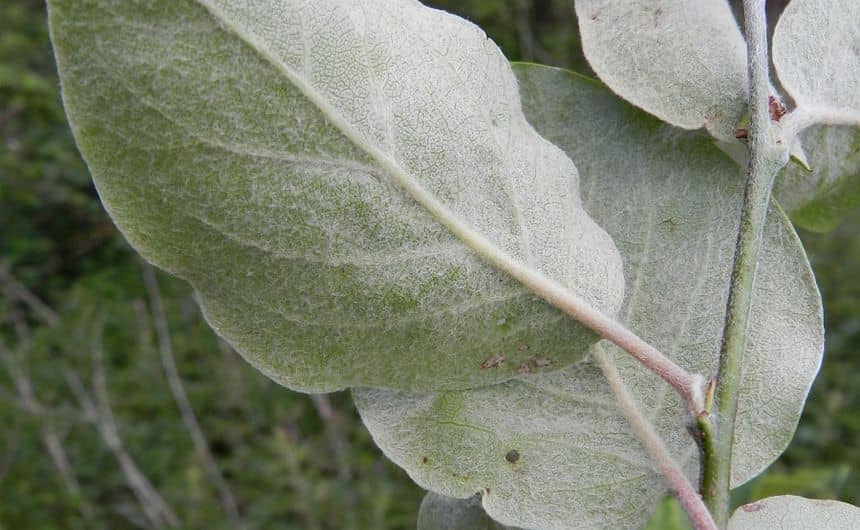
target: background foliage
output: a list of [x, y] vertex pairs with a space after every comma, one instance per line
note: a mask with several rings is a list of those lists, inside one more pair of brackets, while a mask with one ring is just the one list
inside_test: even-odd
[[[101, 207], [65, 123], [41, 0], [5, 0], [0, 6], [0, 353], [7, 362], [0, 364], [0, 529], [147, 528], [142, 504], [128, 484], [128, 476], [73, 390], [77, 376], [89, 397], [98, 399], [98, 374], [105, 373], [107, 396], [124, 449], [179, 519], [181, 529], [234, 528], [184, 425], [160, 363], [151, 303], [141, 282], [142, 264], [117, 233]], [[161, 273], [159, 281], [179, 373], [216, 460], [237, 503], [243, 529], [413, 529], [422, 491], [375, 449], [345, 393], [315, 399], [278, 388], [217, 340], [201, 319], [187, 286]], [[803, 234], [825, 301], [828, 341], [825, 363], [791, 447], [764, 475], [736, 491], [737, 502], [786, 493], [860, 503], [860, 386], [860, 361], [855, 353], [860, 344], [860, 217], [859, 211], [830, 235]], [[579, 50], [571, 2], [559, 0], [438, 0], [430, 4], [461, 14], [481, 25], [512, 59], [532, 60], [589, 72]], [[44, 444], [46, 433], [53, 433], [67, 457], [75, 487], [61, 477]], [[652, 528], [683, 527], [684, 516], [668, 501], [655, 515]], [[21, 379], [30, 383], [37, 404], [22, 398]], [[28, 295], [42, 299], [51, 310], [40, 309]]]

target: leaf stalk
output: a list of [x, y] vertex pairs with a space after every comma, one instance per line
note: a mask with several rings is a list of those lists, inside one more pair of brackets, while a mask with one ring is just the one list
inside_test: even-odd
[[594, 349], [594, 355], [621, 409], [638, 438], [663, 475], [667, 483], [687, 513], [696, 530], [716, 530], [716, 525], [702, 498], [690, 482], [679, 464], [671, 455], [662, 439], [639, 409], [624, 383], [613, 361], [603, 350], [598, 347]]

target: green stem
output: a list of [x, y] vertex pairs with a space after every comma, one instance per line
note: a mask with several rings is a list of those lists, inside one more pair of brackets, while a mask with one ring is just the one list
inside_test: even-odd
[[759, 251], [774, 178], [785, 161], [787, 151], [774, 140], [768, 105], [769, 88], [768, 71], [767, 31], [765, 12], [765, 0], [744, 0], [744, 23], [748, 52], [750, 95], [749, 109], [750, 115], [749, 145], [750, 163], [744, 194], [721, 349], [718, 379], [716, 390], [716, 420], [712, 415], [699, 416], [699, 424], [703, 438], [703, 480], [701, 492], [720, 529], [726, 527], [730, 508], [731, 459], [747, 332]]
[[[700, 492], [705, 502], [714, 497], [716, 489], [712, 489], [716, 482], [715, 426], [712, 412], [717, 380], [713, 378], [709, 383], [706, 391], [704, 411], [696, 415], [697, 431], [698, 437], [697, 441], [701, 450], [702, 473], [701, 477]], [[710, 495], [705, 494], [706, 485], [711, 491]], [[708, 505], [709, 510], [713, 512], [713, 506]]]

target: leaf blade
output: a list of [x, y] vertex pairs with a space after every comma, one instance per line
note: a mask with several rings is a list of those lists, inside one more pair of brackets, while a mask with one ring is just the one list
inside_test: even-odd
[[768, 498], [744, 505], [737, 509], [729, 521], [728, 530], [760, 530], [776, 528], [783, 530], [848, 530], [856, 528], [860, 525], [860, 509], [847, 503], [831, 500], [814, 500], [787, 495]]
[[[659, 287], [648, 287], [650, 302], [634, 329], [654, 324], [654, 319], [646, 314], [656, 308], [669, 320], [679, 312], [672, 301], [665, 301], [668, 292], [677, 291], [684, 264], [694, 263], [705, 272], [689, 284], [695, 289], [710, 290], [717, 299], [727, 296], [727, 284], [735, 242], [738, 209], [744, 177], [712, 143], [651, 122], [605, 95], [605, 90], [594, 90], [598, 96], [590, 101], [573, 94], [570, 82], [577, 75], [561, 70], [524, 68], [516, 70], [526, 91], [532, 89], [552, 101], [559, 101], [574, 116], [584, 117], [598, 109], [611, 118], [621, 140], [626, 133], [640, 140], [627, 142], [637, 148], [626, 156], [641, 159], [620, 166], [611, 160], [609, 148], [588, 160], [586, 149], [598, 154], [602, 142], [584, 142], [590, 137], [570, 125], [574, 120], [551, 119], [562, 110], [539, 104], [538, 98], [523, 97], [528, 117], [548, 137], [583, 162], [583, 184], [585, 205], [619, 241], [635, 226], [634, 213], [626, 223], [600, 212], [607, 193], [595, 181], [601, 174], [650, 173], [650, 182], [641, 183], [658, 197], [661, 191], [666, 200], [660, 204], [668, 215], [653, 227], [668, 246], [663, 256], [656, 256], [647, 277], [659, 278]], [[738, 414], [736, 444], [743, 449], [734, 455], [733, 488], [758, 474], [783, 451], [791, 439], [805, 400], [822, 361], [824, 340], [823, 310], [817, 284], [801, 242], [782, 210], [774, 203], [771, 207], [765, 229], [766, 244], [760, 262], [761, 280], [755, 289], [752, 310], [758, 317], [750, 323], [749, 350], [742, 382], [743, 391]], [[694, 373], [715, 374], [723, 321], [723, 303], [699, 300], [697, 310], [684, 312], [698, 316], [673, 329], [675, 342], [665, 350]], [[687, 242], [696, 240], [698, 233], [706, 255], [679, 260], [676, 268], [661, 266], [668, 252], [688, 252]], [[758, 425], [769, 419], [784, 424], [771, 444], [757, 445], [763, 437]], [[695, 341], [683, 349], [678, 342], [697, 324], [701, 328], [694, 334], [706, 333], [712, 337], [710, 345]], [[777, 405], [762, 389], [769, 386], [784, 393], [785, 401]], [[635, 262], [626, 256], [634, 252], [635, 245], [618, 243], [627, 264]], [[625, 320], [637, 312], [628, 298], [622, 311]], [[695, 171], [694, 185], [687, 185], [679, 175]], [[527, 75], [533, 73], [544, 86], [528, 86]], [[617, 179], [615, 197], [620, 196], [628, 179]], [[721, 274], [727, 279], [722, 288], [710, 275]], [[687, 224], [685, 236], [672, 234], [682, 223]], [[642, 125], [633, 134], [627, 127], [637, 122]], [[696, 291], [681, 291], [690, 300]], [[586, 78], [580, 86], [597, 85]], [[637, 368], [634, 364], [624, 357], [624, 364]], [[718, 208], [714, 201], [727, 201]], [[685, 243], [670, 243], [674, 237]]]
[[773, 62], [782, 84], [799, 108], [813, 114], [846, 114], [856, 116], [856, 121], [860, 125], [860, 6], [855, 2], [836, 0], [813, 1], [805, 0], [795, 0], [787, 6], [776, 26], [773, 39]]
[[[546, 136], [578, 158], [586, 207], [608, 230], [619, 245], [628, 275], [628, 294], [621, 312], [622, 321], [691, 372], [716, 374], [724, 307], [742, 191], [742, 173], [703, 136], [681, 133], [618, 101], [602, 85], [564, 71], [521, 64], [517, 68], [528, 116]], [[356, 389], [353, 394], [360, 413], [379, 446], [421, 486], [448, 496], [466, 496], [484, 490], [483, 505], [493, 518], [507, 524], [546, 529], [568, 528], [571, 521], [584, 528], [639, 528], [665, 491], [662, 479], [627, 426], [596, 364], [589, 359], [563, 370], [464, 392], [412, 394]], [[755, 296], [748, 369], [744, 374], [737, 433], [733, 485], [739, 485], [759, 473], [781, 453], [790, 440], [821, 359], [823, 338], [820, 298], [803, 251], [788, 221], [776, 207], [771, 209]], [[672, 391], [611, 345], [601, 343], [620, 370], [625, 383], [651, 417], [670, 451], [695, 481], [698, 449], [683, 425], [684, 408]], [[520, 456], [513, 464], [505, 458], [512, 449]]]
[[[610, 314], [620, 302], [623, 282], [616, 248], [580, 207], [574, 164], [559, 150], [538, 136], [522, 116], [510, 67], [492, 43], [472, 24], [413, 2], [396, 0], [367, 4], [343, 2], [169, 2], [51, 1], [49, 15], [67, 111], [105, 206], [128, 240], [150, 260], [192, 283], [209, 323], [254, 365], [282, 384], [305, 391], [328, 391], [355, 384], [418, 389], [468, 387], [513, 378], [519, 343], [529, 342], [558, 352], [558, 367], [578, 359], [597, 336], [568, 319], [503, 272], [476, 248], [475, 233], [487, 240], [496, 259], [551, 279], [567, 293], [577, 293]], [[399, 37], [416, 27], [438, 29], [426, 43]], [[448, 71], [457, 59], [481, 64], [480, 70]], [[491, 369], [481, 368], [487, 357], [502, 354], [510, 360]]]
[[746, 50], [743, 38], [727, 2], [720, 0], [702, 3], [694, 0], [665, 0], [640, 4], [605, 0], [579, 0], [575, 5], [585, 53], [591, 65], [602, 81], [623, 98], [669, 123], [687, 129], [697, 129], [704, 126], [721, 141], [734, 141], [734, 129], [746, 110], [747, 99]]
[[834, 0], [819, 2], [795, 0], [787, 6], [776, 26], [773, 41], [773, 63], [783, 86], [796, 103], [796, 109], [785, 119], [794, 129], [808, 123], [792, 124], [798, 121], [812, 123], [812, 127], [801, 132], [800, 137], [811, 159], [811, 173], [790, 166], [783, 171], [774, 192], [796, 222], [804, 228], [820, 232], [832, 230], [846, 214], [860, 203], [860, 87], [860, 7], [857, 3]]

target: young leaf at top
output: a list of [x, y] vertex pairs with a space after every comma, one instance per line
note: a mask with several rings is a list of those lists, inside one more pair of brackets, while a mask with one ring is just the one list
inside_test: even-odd
[[728, 3], [724, 0], [659, 0], [644, 2], [631, 2], [612, 0], [577, 0], [575, 4], [584, 52], [590, 64], [601, 80], [620, 96], [669, 123], [687, 129], [705, 128], [720, 140], [733, 141], [735, 127], [745, 113], [748, 99], [745, 43]]
[[[619, 100], [598, 83], [564, 71], [521, 64], [516, 69], [527, 116], [539, 131], [579, 161], [585, 209], [613, 235], [625, 263], [627, 290], [621, 321], [693, 373], [716, 374], [743, 187], [743, 171], [717, 149], [709, 137], [668, 126]], [[576, 528], [640, 528], [666, 491], [662, 477], [626, 422], [597, 364], [590, 359], [560, 371], [535, 375], [527, 374], [534, 365], [552, 360], [538, 348], [530, 348], [531, 363], [523, 363], [521, 380], [468, 391], [422, 394], [356, 389], [353, 395], [362, 418], [380, 447], [421, 486], [447, 496], [466, 497], [483, 490], [482, 504], [489, 515], [501, 523], [542, 530]], [[737, 486], [755, 476], [778, 457], [790, 441], [823, 353], [822, 312], [817, 288], [802, 247], [787, 218], [774, 206], [769, 213], [755, 289], [733, 456], [733, 485]], [[683, 423], [685, 408], [674, 391], [610, 343], [599, 344], [618, 367], [624, 383], [650, 417], [674, 457], [684, 464], [695, 484], [699, 450]]]
[[796, 496], [775, 496], [744, 505], [737, 509], [729, 521], [728, 530], [855, 530], [860, 527], [860, 509], [847, 503], [831, 500], [812, 500]]
[[826, 231], [835, 227], [841, 218], [860, 203], [860, 2], [849, 0], [793, 0], [785, 10], [776, 27], [773, 40], [773, 61], [783, 87], [794, 100], [796, 107], [783, 121], [786, 134], [792, 135], [812, 124], [820, 124], [801, 132], [800, 136], [810, 159], [811, 173], [792, 166], [785, 168], [777, 182], [775, 194], [799, 226], [818, 231]]
[[428, 492], [422, 501], [418, 516], [417, 530], [521, 530], [515, 528], [502, 525], [492, 520], [481, 507], [480, 499], [474, 496], [466, 499], [456, 499], [439, 495], [433, 492]]
[[795, 102], [798, 111], [808, 116], [811, 123], [836, 123], [860, 125], [860, 3], [853, 0], [794, 0], [789, 3], [776, 26], [773, 39], [773, 62], [782, 85]]
[[[594, 70], [611, 89], [629, 101], [669, 123], [683, 128], [694, 129], [704, 126], [720, 141], [719, 145], [746, 169], [748, 162], [747, 146], [734, 139], [734, 129], [746, 110], [748, 91], [745, 42], [728, 4], [723, 0], [700, 2], [689, 0], [664, 0], [648, 3], [577, 0], [576, 7], [585, 51]], [[792, 141], [792, 155], [801, 159], [808, 153], [811, 172], [795, 164], [787, 165], [778, 180], [774, 194], [800, 226], [820, 231], [831, 229], [845, 212], [860, 202], [860, 184], [855, 184], [857, 172], [853, 161], [845, 158], [859, 152], [851, 130], [838, 130], [803, 134], [800, 142]], [[779, 99], [776, 89], [771, 88], [773, 96]], [[860, 69], [855, 68], [852, 75], [859, 76]], [[822, 136], [827, 137], [828, 143], [821, 144]], [[845, 12], [832, 8], [831, 13]]]
[[217, 0], [49, 0], [49, 18], [67, 114], [106, 208], [131, 244], [150, 261], [192, 283], [209, 323], [257, 368], [289, 388], [326, 392], [355, 384], [415, 390], [470, 387], [510, 379], [527, 356], [519, 347], [526, 342], [552, 354], [557, 369], [580, 359], [597, 335], [553, 308], [505, 272], [513, 268], [551, 279], [557, 291], [576, 294], [607, 314], [615, 314], [623, 293], [621, 262], [612, 240], [586, 215], [579, 198], [577, 169], [563, 152], [539, 136], [522, 115], [516, 80], [505, 58], [479, 28], [459, 18], [409, 0], [271, 0], [256, 2]]

